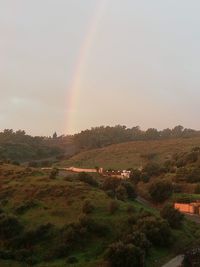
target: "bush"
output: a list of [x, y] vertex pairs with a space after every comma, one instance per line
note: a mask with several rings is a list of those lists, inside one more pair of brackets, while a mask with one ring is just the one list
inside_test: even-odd
[[116, 196], [118, 200], [125, 201], [127, 197], [127, 192], [124, 186], [120, 185], [119, 185], [116, 190]]
[[50, 179], [56, 179], [57, 175], [59, 174], [59, 170], [57, 168], [53, 168], [49, 176]]
[[126, 236], [124, 242], [128, 244], [130, 243], [135, 245], [135, 246], [139, 247], [144, 251], [146, 252], [144, 253], [148, 253], [149, 249], [150, 249], [151, 245], [150, 241], [149, 241], [144, 233], [137, 231], [135, 231], [130, 234]]
[[119, 206], [120, 206], [118, 201], [113, 200], [113, 202], [112, 200], [109, 204], [108, 210], [109, 208], [109, 213], [112, 214], [117, 213], [115, 212], [119, 210]]
[[39, 243], [45, 240], [47, 240], [51, 238], [49, 237], [54, 226], [52, 224], [48, 223], [48, 224], [41, 225], [35, 229], [24, 232], [18, 236], [13, 239], [12, 239], [11, 243], [12, 247], [16, 248], [20, 247], [21, 248], [25, 248], [30, 247]]
[[155, 181], [150, 185], [149, 189], [149, 193], [151, 197], [154, 201], [159, 203], [163, 202], [169, 198], [172, 195], [173, 189], [172, 183], [167, 181], [157, 180], [159, 181]]
[[79, 180], [90, 185], [94, 187], [97, 187], [98, 185], [97, 181], [90, 175], [90, 174], [83, 172], [79, 174], [78, 177]]
[[197, 194], [200, 194], [200, 184], [197, 184], [195, 187], [195, 192], [193, 193]]
[[175, 209], [170, 205], [166, 205], [161, 211], [160, 214], [162, 218], [166, 219], [171, 227], [177, 229], [181, 226], [184, 216], [184, 215], [179, 212], [179, 211]]
[[78, 259], [76, 257], [72, 256], [71, 256], [67, 258], [67, 263], [72, 264], [74, 264], [78, 262]]
[[137, 183], [141, 180], [141, 176], [142, 174], [140, 170], [136, 169], [132, 170], [130, 178], [132, 182]]
[[141, 181], [145, 183], [148, 183], [151, 177], [150, 177], [148, 173], [144, 172], [142, 172], [141, 177]]
[[94, 209], [94, 205], [90, 202], [92, 201], [86, 200], [85, 200], [83, 204], [83, 205], [82, 209], [83, 213], [87, 214], [92, 213]]
[[161, 169], [159, 165], [155, 163], [149, 163], [143, 168], [143, 172], [147, 173], [147, 175], [151, 177], [153, 176], [157, 176], [161, 174]]
[[135, 207], [131, 205], [128, 205], [127, 207], [127, 211], [128, 213], [132, 213], [135, 212]]
[[82, 228], [86, 230], [88, 234], [94, 234], [101, 237], [104, 236], [106, 236], [108, 234], [109, 230], [108, 226], [102, 223], [96, 221], [88, 216], [85, 216], [81, 217], [79, 222]]
[[132, 200], [133, 200], [135, 199], [137, 195], [134, 187], [130, 182], [123, 182], [122, 184], [125, 189], [126, 189], [127, 197]]
[[33, 208], [34, 208], [38, 207], [38, 203], [36, 201], [32, 200], [29, 200], [25, 202], [16, 208], [15, 211], [17, 214], [21, 214], [20, 215], [25, 213], [29, 210]]
[[21, 223], [20, 223], [16, 217], [12, 216], [10, 216], [2, 214], [1, 216], [0, 214], [0, 238], [7, 239], [14, 237], [18, 235], [23, 231], [23, 227]]
[[106, 178], [103, 183], [102, 188], [102, 189], [106, 191], [110, 191], [114, 192], [114, 195], [117, 188], [121, 183], [121, 180], [119, 179], [114, 178], [110, 177], [108, 178]]
[[109, 191], [105, 191], [107, 195], [111, 198], [115, 198], [115, 192], [111, 190], [107, 190]]
[[106, 257], [109, 261], [112, 267], [140, 267], [144, 266], [144, 255], [143, 251], [139, 248], [132, 244], [124, 244], [124, 243], [120, 241], [110, 245], [107, 251], [106, 256]]
[[138, 230], [144, 233], [149, 241], [154, 245], [156, 246], [160, 246], [165, 247], [169, 246], [172, 240], [172, 234], [169, 226], [167, 222], [167, 221], [151, 216], [150, 217], [146, 217], [142, 218], [137, 221], [137, 226]]

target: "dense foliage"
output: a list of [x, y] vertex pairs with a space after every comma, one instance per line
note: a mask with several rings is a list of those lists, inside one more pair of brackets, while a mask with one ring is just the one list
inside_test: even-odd
[[33, 160], [37, 160], [45, 158], [58, 156], [62, 154], [63, 153], [63, 149], [59, 146], [58, 145], [54, 145], [54, 142], [52, 138], [37, 137], [33, 137], [20, 130], [15, 132], [12, 130], [7, 129], [2, 132], [0, 132], [0, 159], [2, 160], [25, 161]]
[[161, 203], [168, 199], [172, 194], [173, 187], [171, 182], [170, 182], [163, 180], [157, 180], [153, 182], [150, 185], [149, 189], [149, 193], [152, 198], [152, 200], [156, 202]]
[[174, 207], [170, 205], [165, 205], [167, 206], [164, 206], [160, 213], [162, 218], [166, 219], [171, 227], [177, 229], [181, 227], [184, 216], [183, 214], [178, 211], [179, 210], [174, 209]]
[[187, 129], [181, 126], [177, 126], [172, 129], [165, 129], [161, 131], [154, 128], [150, 128], [145, 131], [141, 130], [140, 127], [127, 128], [126, 126], [118, 125], [114, 127], [107, 126], [103, 126], [92, 128], [89, 131], [88, 129], [79, 133], [74, 136], [74, 141], [77, 147], [81, 148], [81, 149], [85, 148], [87, 149], [104, 147], [109, 145], [119, 143], [131, 141], [148, 140], [157, 140], [173, 138], [186, 138], [191, 137], [200, 136], [200, 132], [192, 129]]

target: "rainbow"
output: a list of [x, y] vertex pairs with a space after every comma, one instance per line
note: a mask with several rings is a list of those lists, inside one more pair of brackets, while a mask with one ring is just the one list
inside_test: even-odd
[[92, 16], [83, 41], [78, 54], [77, 61], [75, 65], [75, 69], [74, 69], [70, 85], [69, 86], [67, 97], [67, 101], [68, 111], [66, 129], [68, 135], [70, 131], [74, 131], [74, 122], [75, 118], [74, 114], [76, 113], [78, 104], [81, 87], [81, 82], [89, 53], [91, 47], [97, 31], [98, 26], [103, 16], [109, 0], [98, 0], [97, 4], [95, 8], [93, 16]]

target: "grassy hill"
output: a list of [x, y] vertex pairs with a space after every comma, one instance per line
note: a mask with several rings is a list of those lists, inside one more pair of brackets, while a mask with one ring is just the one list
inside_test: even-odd
[[161, 163], [171, 158], [172, 155], [176, 153], [188, 151], [193, 147], [200, 146], [200, 137], [196, 137], [194, 138], [182, 138], [165, 140], [147, 141], [138, 141], [118, 144], [99, 149], [95, 149], [79, 153], [68, 160], [61, 163], [61, 165], [65, 166], [88, 167], [93, 167], [98, 166], [102, 167], [106, 169], [112, 168], [113, 169], [134, 168], [142, 166], [146, 164], [150, 160], [154, 162]]
[[[42, 172], [38, 169], [23, 168], [23, 167], [4, 164], [0, 166], [1, 181], [0, 188], [0, 233], [1, 237], [0, 248], [0, 266], [4, 267], [8, 266], [12, 267], [27, 266], [27, 262], [30, 266], [45, 267], [59, 267], [66, 266], [87, 267], [108, 266], [104, 259], [104, 255], [107, 248], [111, 243], [121, 238], [124, 234], [132, 229], [133, 225], [137, 226], [137, 221], [145, 220], [149, 218], [149, 221], [160, 220], [159, 213], [157, 210], [141, 204], [136, 201], [127, 200], [123, 201], [117, 200], [118, 208], [113, 214], [109, 210], [110, 204], [113, 199], [104, 191], [99, 187], [94, 187], [86, 183], [80, 181], [76, 175], [69, 173], [68, 174], [60, 173], [56, 179], [50, 179], [48, 173]], [[146, 262], [146, 267], [158, 267], [169, 258], [199, 237], [199, 229], [197, 225], [186, 220], [181, 228], [177, 230], [172, 230], [172, 235], [174, 242], [170, 247], [151, 245]], [[94, 208], [92, 212], [87, 215], [83, 210], [83, 204], [86, 200], [91, 202]], [[69, 258], [77, 260], [75, 264], [69, 264]], [[69, 247], [65, 244], [66, 240], [71, 242]]]

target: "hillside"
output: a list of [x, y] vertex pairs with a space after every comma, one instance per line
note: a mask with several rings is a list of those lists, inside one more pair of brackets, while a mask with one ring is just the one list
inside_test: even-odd
[[163, 140], [147, 141], [137, 141], [112, 145], [107, 147], [85, 151], [78, 154], [74, 156], [68, 160], [61, 163], [61, 165], [65, 166], [88, 167], [92, 168], [96, 166], [102, 167], [106, 169], [112, 168], [113, 169], [120, 169], [135, 168], [140, 167], [146, 164], [149, 160], [154, 162], [161, 163], [171, 158], [172, 155], [176, 153], [188, 151], [192, 148], [200, 145], [200, 137], [196, 137], [194, 138], [183, 138]]
[[[157, 210], [141, 204], [134, 200], [129, 199], [115, 200], [112, 209], [110, 208], [113, 201], [112, 197], [100, 186], [92, 186], [87, 183], [80, 181], [77, 175], [60, 173], [56, 178], [50, 180], [49, 173], [42, 172], [38, 169], [23, 168], [23, 167], [4, 164], [0, 166], [1, 179], [0, 192], [0, 266], [4, 267], [9, 266], [13, 267], [30, 265], [39, 267], [52, 266], [58, 267], [66, 266], [87, 267], [108, 266], [104, 259], [106, 250], [112, 243], [125, 238], [131, 232], [132, 238], [136, 238], [136, 233], [141, 239], [142, 245], [137, 241], [133, 244], [138, 247], [131, 246], [135, 253], [136, 258], [142, 256], [143, 248], [148, 249], [148, 253], [146, 257], [146, 267], [159, 267], [170, 258], [199, 237], [198, 226], [189, 221], [185, 220], [183, 226], [178, 230], [170, 229], [166, 222], [161, 219]], [[118, 190], [118, 198], [122, 196], [122, 191]], [[144, 231], [148, 237], [148, 241], [143, 233]], [[167, 231], [169, 235], [163, 235]], [[87, 206], [89, 200], [89, 211]], [[86, 205], [88, 209], [82, 207]], [[140, 251], [139, 256], [136, 251]], [[154, 232], [155, 227], [156, 239]], [[142, 246], [140, 250], [138, 246]], [[92, 203], [92, 210], [90, 206]]]

